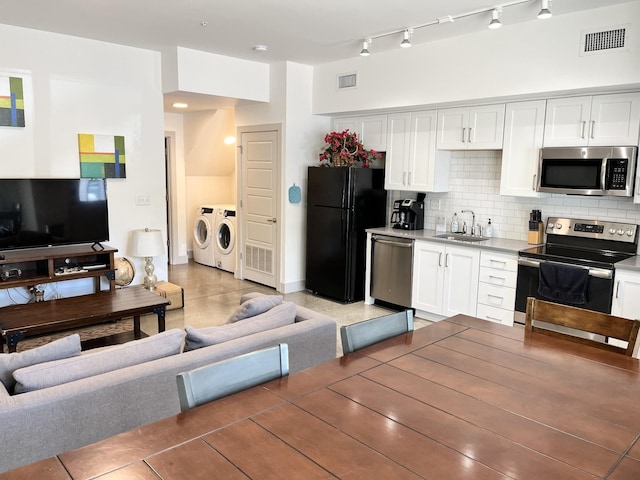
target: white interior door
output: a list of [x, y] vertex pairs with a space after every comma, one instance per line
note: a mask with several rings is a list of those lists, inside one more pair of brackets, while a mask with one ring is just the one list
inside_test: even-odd
[[241, 163], [242, 179], [241, 184], [242, 232], [242, 278], [276, 288], [278, 280], [278, 236], [279, 228], [277, 215], [279, 202], [278, 196], [279, 188], [279, 148], [277, 131], [264, 131], [260, 132], [242, 132], [241, 137]]

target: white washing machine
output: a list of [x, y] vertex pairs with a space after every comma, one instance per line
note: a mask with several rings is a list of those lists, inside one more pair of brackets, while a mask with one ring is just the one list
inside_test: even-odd
[[212, 205], [203, 205], [198, 207], [193, 234], [193, 258], [195, 262], [209, 266], [216, 267], [217, 258], [216, 254], [217, 250], [215, 238], [216, 232], [216, 215], [218, 210], [218, 206]]
[[236, 268], [236, 229], [237, 225], [236, 206], [221, 206], [216, 213], [215, 233], [216, 257], [217, 267], [223, 270], [234, 273]]

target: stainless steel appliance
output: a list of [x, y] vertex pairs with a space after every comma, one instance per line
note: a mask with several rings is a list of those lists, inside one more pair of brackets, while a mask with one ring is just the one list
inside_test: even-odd
[[386, 190], [384, 190], [384, 170], [368, 168], [334, 168], [308, 167], [307, 207], [306, 270], [305, 288], [315, 293], [346, 303], [362, 300], [364, 296], [364, 291], [366, 240], [366, 228], [385, 226], [387, 220], [386, 205]]
[[635, 255], [638, 244], [638, 226], [634, 224], [576, 219], [549, 217], [546, 223], [547, 242], [543, 245], [519, 251], [516, 296], [516, 323], [524, 323], [524, 313], [526, 309], [526, 300], [528, 296], [606, 313], [611, 313], [612, 298], [614, 283], [614, 266], [618, 262]]
[[371, 296], [378, 300], [409, 308], [411, 307], [412, 295], [413, 240], [373, 234], [372, 239], [372, 253]]
[[424, 227], [424, 202], [412, 199], [394, 200], [394, 210], [392, 214], [390, 222], [393, 228], [407, 230], [422, 230]]
[[633, 145], [623, 147], [566, 147], [544, 148], [540, 150], [536, 190], [542, 192], [581, 195], [592, 195], [629, 197], [633, 195], [634, 180], [635, 176], [638, 148]]

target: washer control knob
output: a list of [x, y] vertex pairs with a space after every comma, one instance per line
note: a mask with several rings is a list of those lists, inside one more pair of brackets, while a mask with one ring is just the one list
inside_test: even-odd
[[553, 223], [549, 223], [547, 226], [548, 229], [553, 229], [555, 226], [555, 224]]
[[562, 225], [561, 223], [557, 223], [556, 226], [557, 229], [562, 229]]
[[634, 233], [633, 230], [629, 230], [625, 233], [630, 237], [633, 236]]
[[608, 230], [609, 234], [614, 235], [616, 232], [615, 228], [611, 228]]
[[622, 235], [624, 234], [624, 230], [622, 229], [620, 229], [617, 231], [618, 235]]

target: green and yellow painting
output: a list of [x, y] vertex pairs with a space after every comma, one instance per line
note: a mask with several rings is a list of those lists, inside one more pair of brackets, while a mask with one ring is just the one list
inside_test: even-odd
[[126, 161], [124, 136], [117, 136], [86, 134], [78, 134], [78, 139], [80, 163], [80, 174], [81, 178], [126, 178]]
[[14, 77], [0, 76], [0, 126], [21, 127], [25, 127], [24, 101], [22, 78]]

